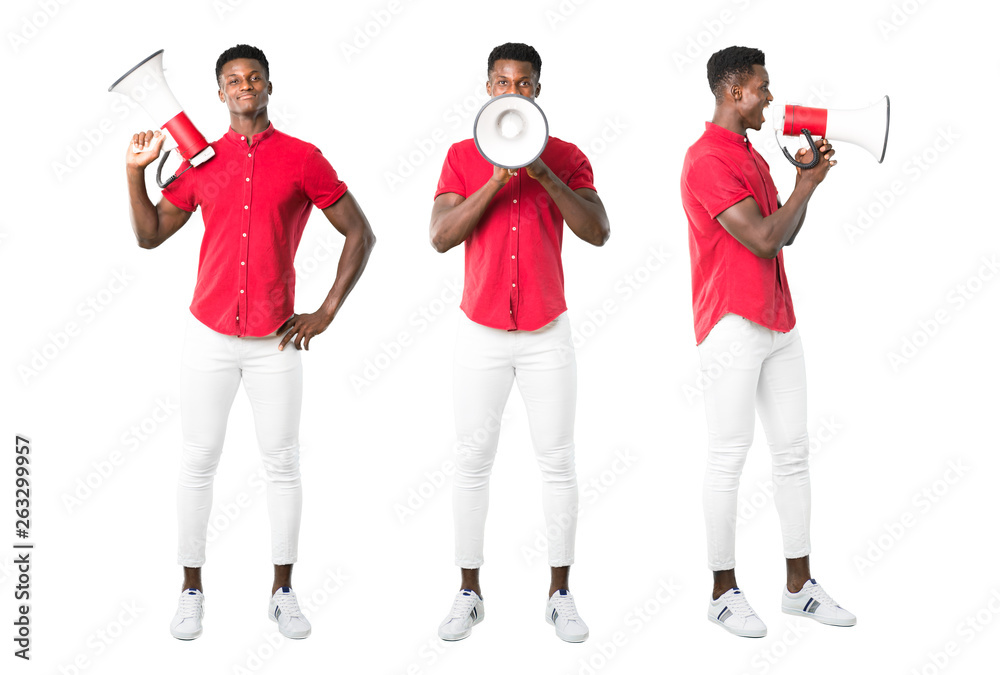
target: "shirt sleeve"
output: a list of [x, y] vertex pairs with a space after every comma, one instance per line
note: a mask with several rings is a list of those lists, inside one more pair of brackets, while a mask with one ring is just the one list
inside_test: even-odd
[[686, 177], [689, 190], [712, 218], [716, 218], [721, 213], [735, 204], [752, 195], [740, 174], [720, 158], [710, 155], [705, 155], [694, 162]]
[[577, 148], [570, 165], [575, 165], [567, 180], [564, 181], [571, 190], [586, 188], [597, 191], [594, 184], [593, 170], [589, 160], [582, 151]]
[[303, 164], [302, 185], [303, 191], [311, 202], [318, 208], [324, 209], [332, 205], [348, 191], [347, 185], [340, 179], [330, 163], [322, 154], [319, 149], [314, 147], [309, 151]]
[[194, 212], [198, 205], [198, 200], [195, 188], [197, 181], [194, 176], [187, 172], [179, 176], [165, 188], [161, 189], [161, 194], [165, 199], [178, 208], [187, 212]]
[[438, 184], [437, 190], [434, 196], [435, 199], [442, 194], [447, 193], [454, 193], [464, 198], [468, 197], [464, 176], [460, 171], [460, 163], [457, 150], [457, 144], [453, 144], [449, 149], [444, 162]]

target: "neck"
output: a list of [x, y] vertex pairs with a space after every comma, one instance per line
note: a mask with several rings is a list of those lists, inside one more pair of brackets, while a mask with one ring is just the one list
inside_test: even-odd
[[722, 105], [716, 106], [712, 121], [712, 123], [738, 134], [745, 136], [747, 128], [737, 111], [729, 107]]
[[249, 115], [238, 115], [231, 113], [231, 118], [230, 125], [234, 131], [246, 137], [247, 143], [249, 146], [252, 136], [265, 130], [269, 126], [269, 121], [266, 108]]

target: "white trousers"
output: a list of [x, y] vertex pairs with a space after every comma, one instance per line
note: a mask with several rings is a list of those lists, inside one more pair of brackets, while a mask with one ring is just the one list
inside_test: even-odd
[[177, 494], [179, 527], [178, 562], [187, 567], [201, 567], [205, 562], [206, 537], [213, 496], [213, 483], [222, 450], [230, 409], [241, 380], [251, 403], [257, 439], [265, 468], [273, 564], [290, 564], [296, 562], [302, 503], [298, 435], [302, 397], [302, 366], [299, 351], [290, 343], [281, 351], [277, 350], [282, 336], [250, 337], [229, 336], [215, 332], [190, 315], [186, 329], [182, 358], [180, 397], [183, 444]]
[[707, 382], [704, 396], [708, 427], [708, 463], [704, 482], [703, 501], [707, 532], [709, 568], [713, 571], [735, 569], [735, 532], [739, 479], [754, 435], [755, 409], [759, 416], [771, 451], [774, 498], [780, 521], [785, 558], [798, 558], [809, 554], [810, 486], [808, 467], [809, 446], [806, 422], [806, 384], [802, 345], [796, 327], [787, 333], [773, 331], [735, 314], [726, 314], [714, 327], [699, 347], [703, 381]]
[[568, 318], [565, 313], [536, 331], [509, 331], [482, 326], [461, 313], [454, 367], [454, 408], [459, 449], [453, 485], [453, 501], [456, 564], [463, 568], [479, 568], [483, 563], [484, 535], [489, 496], [489, 480], [498, 442], [503, 411], [515, 379], [525, 404], [532, 442], [543, 480], [543, 510], [547, 535], [549, 564], [555, 568], [573, 564], [578, 502], [578, 491], [574, 459], [574, 428], [576, 401], [576, 362]]

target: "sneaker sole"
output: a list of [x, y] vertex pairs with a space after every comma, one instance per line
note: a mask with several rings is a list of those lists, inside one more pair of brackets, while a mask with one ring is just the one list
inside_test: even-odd
[[[565, 641], [571, 643], [580, 643], [586, 641], [589, 637], [589, 631], [581, 636], [574, 636], [561, 632], [556, 626], [556, 636]], [[548, 614], [545, 617], [547, 622], [555, 627], [555, 623]]]
[[202, 635], [202, 630], [200, 630], [196, 633], [185, 633], [181, 634], [175, 633], [171, 628], [171, 635], [175, 638], [184, 641], [188, 641], [196, 639]]
[[441, 628], [439, 626], [438, 634], [439, 638], [446, 641], [458, 641], [467, 638], [471, 633], [472, 628], [482, 621], [485, 616], [485, 611], [478, 613], [471, 626], [465, 631], [463, 633], [446, 635], [441, 632]]
[[721, 627], [731, 634], [741, 637], [754, 638], [762, 638], [766, 636], [767, 632], [766, 627], [759, 631], [751, 631], [730, 627], [710, 615], [705, 617], [712, 623]]
[[821, 617], [814, 614], [808, 613], [801, 610], [782, 607], [782, 612], [790, 615], [801, 616], [812, 619], [822, 624], [827, 625], [841, 627], [850, 627], [856, 625], [857, 621], [856, 618], [848, 620], [843, 620]]

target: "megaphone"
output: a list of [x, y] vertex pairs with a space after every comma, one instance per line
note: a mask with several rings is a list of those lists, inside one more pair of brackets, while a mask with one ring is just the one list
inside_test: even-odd
[[781, 115], [774, 117], [774, 128], [776, 140], [779, 132], [785, 136], [804, 135], [814, 156], [809, 163], [798, 162], [782, 144], [778, 143], [787, 159], [795, 166], [805, 169], [811, 168], [819, 162], [820, 156], [813, 141], [813, 137], [846, 142], [862, 147], [875, 157], [880, 164], [884, 160], [889, 130], [889, 97], [885, 96], [880, 100], [866, 108], [850, 110], [825, 109], [794, 105], [785, 105]]
[[[127, 72], [109, 87], [109, 91], [127, 96], [143, 108], [160, 128], [165, 130], [174, 141], [181, 156], [188, 162], [188, 166], [168, 178], [166, 182], [161, 182], [161, 172], [170, 150], [164, 152], [156, 173], [156, 180], [160, 188], [164, 188], [190, 167], [200, 165], [215, 155], [214, 151], [202, 135], [189, 119], [167, 85], [162, 65], [162, 48], [142, 61]], [[134, 148], [134, 152], [142, 152]]]
[[534, 100], [517, 94], [504, 94], [490, 99], [480, 109], [474, 123], [474, 140], [481, 155], [493, 165], [509, 169], [518, 169], [533, 163], [542, 153], [548, 141], [548, 126], [546, 117]]

